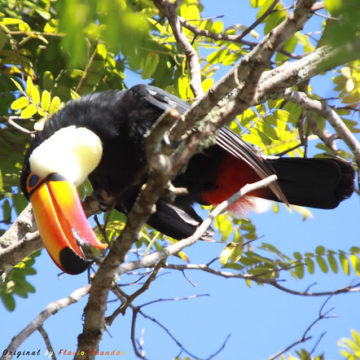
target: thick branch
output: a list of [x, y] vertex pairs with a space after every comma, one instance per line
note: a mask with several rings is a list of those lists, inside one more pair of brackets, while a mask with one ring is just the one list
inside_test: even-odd
[[31, 208], [29, 204], [23, 211], [12, 225], [9, 230], [0, 237], [0, 274], [7, 269], [12, 267], [26, 257], [39, 250], [43, 247]]
[[[182, 118], [183, 121], [178, 121], [170, 139], [176, 141], [188, 130], [194, 127], [198, 121], [203, 120], [202, 123], [206, 122], [205, 117], [210, 122], [214, 122], [214, 118], [218, 118], [219, 109], [214, 109], [213, 114], [211, 111], [220, 101], [226, 97], [226, 103], [219, 105], [226, 108], [222, 109], [221, 121], [216, 122], [218, 127], [229, 121], [237, 114], [243, 111], [248, 107], [254, 104], [257, 85], [261, 75], [268, 66], [271, 58], [277, 49], [297, 31], [301, 29], [311, 14], [311, 8], [316, 0], [300, 0], [293, 13], [289, 14], [288, 18], [271, 31], [268, 35], [227, 74], [212, 88], [208, 91], [206, 95], [194, 103], [192, 107], [186, 112]], [[228, 96], [234, 89], [238, 89], [230, 97]], [[216, 132], [213, 128], [212, 133]]]
[[[164, 191], [171, 177], [175, 174], [188, 158], [180, 159], [170, 167], [165, 155], [157, 154], [148, 154], [148, 164], [159, 163], [163, 166], [158, 166], [149, 169], [149, 177], [138, 197], [129, 214], [125, 228], [119, 237], [113, 243], [109, 253], [100, 266], [92, 282], [92, 287], [88, 303], [84, 311], [84, 326], [83, 331], [78, 338], [78, 350], [87, 354], [93, 349], [97, 347], [105, 326], [104, 316], [106, 308], [106, 303], [109, 290], [112, 287], [114, 276], [118, 267], [124, 260], [126, 255], [138, 238], [138, 234], [149, 216], [154, 210], [154, 205]], [[175, 120], [178, 114], [173, 111], [169, 111], [161, 117], [153, 130], [147, 137], [156, 140], [162, 139], [162, 136], [166, 129], [161, 124], [162, 121], [168, 123], [171, 119]], [[157, 162], [152, 160], [153, 155], [160, 160]], [[153, 147], [147, 144], [147, 150]], [[160, 132], [155, 134], [152, 132]], [[79, 357], [75, 356], [75, 360]]]
[[[111, 287], [116, 270], [133, 244], [137, 239], [140, 230], [151, 212], [153, 204], [156, 202], [166, 184], [169, 179], [170, 173], [159, 173], [156, 170], [150, 177], [129, 215], [126, 226], [119, 238], [115, 241], [109, 254], [104, 260], [94, 278], [92, 283], [92, 287], [89, 300], [84, 312], [85, 319], [83, 332], [78, 336], [78, 351], [87, 354], [93, 349], [97, 347], [100, 340], [102, 332], [105, 327], [105, 315], [107, 295]], [[271, 176], [253, 184], [246, 185], [228, 200], [218, 205], [202, 223], [193, 235], [172, 245], [160, 252], [146, 256], [141, 262], [142, 267], [147, 267], [146, 262], [150, 261], [150, 266], [163, 260], [171, 254], [176, 254], [184, 248], [193, 244], [206, 232], [214, 218], [227, 208], [226, 207], [248, 193], [268, 185], [272, 182], [276, 180], [276, 176]], [[178, 170], [179, 162], [171, 169], [175, 174]], [[186, 158], [180, 158], [180, 161], [186, 161]], [[127, 271], [134, 270], [128, 267]], [[164, 121], [167, 121], [165, 116]]]
[[293, 62], [288, 62], [270, 71], [264, 72], [260, 80], [255, 99], [256, 102], [263, 102], [265, 97], [271, 95], [272, 98], [277, 95], [281, 97], [284, 89], [296, 85], [317, 75], [324, 71], [327, 71], [346, 62], [356, 59], [360, 50], [360, 38], [357, 41], [334, 48], [327, 46], [319, 48], [305, 56], [301, 59]]
[[[263, 73], [259, 81], [256, 92], [254, 102], [261, 103], [265, 101], [267, 97], [281, 96], [286, 88], [297, 84], [335, 66], [340, 65], [355, 58], [360, 51], [360, 39], [356, 42], [342, 46], [336, 49], [329, 47], [323, 47], [318, 49], [299, 60], [292, 62], [288, 62], [277, 68]], [[13, 227], [9, 228], [10, 233], [5, 233], [0, 239], [0, 247], [13, 246], [7, 250], [6, 262], [0, 261], [0, 272], [4, 270], [3, 264], [7, 264], [5, 267], [13, 266], [19, 261], [41, 248], [42, 246], [39, 238], [37, 237], [25, 240], [26, 233], [23, 224], [28, 222], [24, 211], [19, 217]], [[237, 96], [238, 92], [233, 92], [224, 102], [222, 107], [214, 107], [217, 103], [221, 96], [225, 96], [227, 92], [221, 87], [216, 87], [208, 92], [202, 100], [194, 103], [191, 110], [182, 118], [186, 123], [199, 119], [209, 113], [208, 119], [214, 119], [218, 116], [229, 118], [228, 114], [234, 116], [231, 109], [234, 103], [238, 102]], [[177, 126], [177, 130], [172, 133], [172, 138], [178, 140], [181, 136], [180, 130], [185, 124]], [[204, 138], [209, 138], [213, 134], [211, 129], [206, 129], [202, 134]], [[13, 232], [16, 228], [23, 229], [16, 237]], [[347, 53], [346, 59], [338, 55]], [[243, 103], [244, 111], [248, 106]], [[3, 253], [4, 250], [0, 250], [0, 258]], [[3, 244], [6, 238], [6, 245]]]

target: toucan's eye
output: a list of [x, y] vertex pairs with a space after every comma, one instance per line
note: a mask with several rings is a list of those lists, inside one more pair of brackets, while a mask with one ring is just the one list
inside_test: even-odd
[[43, 181], [43, 179], [37, 175], [33, 173], [30, 173], [27, 179], [26, 187], [29, 194], [31, 197], [31, 195], [37, 187], [39, 187]]
[[28, 185], [31, 189], [32, 188], [39, 182], [39, 177], [36, 175], [34, 174], [30, 176], [28, 181]]

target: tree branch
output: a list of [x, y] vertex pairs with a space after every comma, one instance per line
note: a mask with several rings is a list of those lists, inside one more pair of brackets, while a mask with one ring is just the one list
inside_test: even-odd
[[316, 121], [311, 111], [305, 111], [305, 115], [308, 120], [312, 132], [322, 140], [335, 155], [337, 151], [336, 143], [335, 143], [338, 138], [339, 137], [335, 134], [328, 134], [326, 130], [320, 130], [317, 126]]
[[[150, 164], [155, 163], [151, 160], [152, 156], [161, 157], [160, 163], [164, 166], [157, 166], [149, 169], [149, 176], [129, 214], [126, 225], [119, 238], [114, 241], [111, 247], [109, 254], [105, 257], [93, 279], [92, 286], [88, 303], [84, 311], [84, 324], [83, 331], [78, 338], [78, 347], [79, 353], [83, 352], [87, 354], [98, 345], [105, 326], [104, 313], [105, 315], [107, 296], [110, 288], [112, 287], [114, 276], [118, 267], [124, 260], [126, 255], [138, 238], [140, 230], [150, 214], [154, 211], [154, 205], [166, 187], [170, 178], [188, 161], [190, 154], [187, 148], [181, 156], [176, 159], [170, 167], [166, 157], [159, 153], [153, 154], [147, 154]], [[169, 118], [177, 116], [177, 112], [170, 111], [161, 116], [161, 121], [168, 122]], [[162, 133], [166, 130], [158, 122], [153, 131]], [[161, 135], [149, 133], [148, 138], [153, 139], [162, 139]], [[190, 143], [190, 150], [194, 150]], [[147, 149], [152, 147], [146, 145]], [[75, 359], [80, 358], [75, 355]]]
[[265, 12], [251, 25], [246, 29], [238, 36], [237, 41], [239, 41], [241, 40], [247, 35], [257, 26], [269, 16], [273, 11], [279, 0], [274, 0], [273, 2]]
[[[353, 285], [349, 285], [345, 287], [330, 291], [319, 292], [299, 291], [287, 288], [279, 284], [276, 280], [272, 279], [268, 279], [261, 277], [257, 275], [245, 274], [236, 274], [231, 272], [213, 269], [214, 268], [210, 268], [208, 264], [188, 264], [184, 265], [166, 264], [165, 268], [183, 271], [188, 270], [199, 270], [203, 271], [226, 278], [236, 278], [246, 280], [251, 280], [263, 283], [274, 287], [280, 290], [293, 295], [309, 297], [317, 297], [335, 295], [346, 293], [356, 292], [360, 292], [360, 283]], [[132, 263], [127, 263], [123, 265], [127, 265]], [[131, 264], [134, 266], [135, 264]]]
[[324, 313], [323, 311], [325, 306], [331, 297], [330, 295], [324, 302], [320, 308], [318, 317], [307, 327], [302, 337], [298, 340], [288, 346], [287, 347], [276, 354], [270, 357], [269, 360], [274, 360], [287, 352], [291, 349], [298, 345], [307, 341], [311, 339], [313, 337], [308, 335], [311, 330], [316, 324], [322, 320], [331, 318], [328, 314], [334, 309], [332, 308]]
[[[146, 314], [142, 310], [142, 308], [159, 302], [168, 301], [179, 301], [188, 300], [204, 296], [209, 296], [206, 294], [201, 295], [196, 295], [180, 298], [165, 299], [161, 299], [155, 300], [138, 306], [130, 305], [133, 312], [131, 331], [131, 338], [133, 345], [134, 350], [137, 356], [142, 359], [146, 359], [144, 352], [140, 353], [136, 345], [135, 334], [136, 320], [138, 314], [142, 315], [145, 319], [147, 319], [151, 321], [160, 327], [175, 343], [181, 350], [187, 354], [192, 357], [200, 360], [201, 358], [192, 353], [183, 346], [180, 342], [171, 332], [166, 326], [161, 323], [156, 319]], [[221, 352], [224, 348], [230, 336], [227, 337], [221, 346], [217, 351], [206, 358], [207, 360], [211, 359]]]
[[[14, 353], [17, 348], [35, 331], [42, 327], [43, 323], [52, 315], [56, 314], [59, 310], [79, 301], [83, 297], [88, 294], [90, 289], [90, 285], [86, 285], [76, 290], [67, 297], [58, 300], [47, 305], [45, 309], [28, 324], [19, 334], [12, 338], [11, 342], [6, 348], [9, 353]], [[0, 360], [10, 360], [13, 355], [3, 355]]]
[[[304, 24], [311, 14], [311, 8], [316, 0], [300, 0], [292, 13], [280, 24], [274, 29], [248, 54], [235, 66], [212, 88], [208, 91], [204, 97], [194, 102], [193, 106], [181, 117], [181, 121], [178, 121], [173, 130], [170, 139], [176, 143], [186, 131], [195, 127], [196, 123], [201, 122], [203, 127], [208, 126], [209, 130], [203, 132], [204, 138], [209, 136], [209, 133], [214, 134], [217, 129], [234, 118], [233, 117], [255, 103], [255, 96], [258, 83], [261, 75], [268, 66], [271, 58], [276, 50], [280, 48], [284, 42], [296, 32], [302, 28]], [[214, 119], [219, 119], [220, 117], [221, 121], [217, 121], [214, 127]]]
[[[78, 338], [78, 353], [84, 352], [86, 355], [93, 349], [97, 347], [100, 340], [102, 332], [105, 328], [105, 314], [107, 297], [109, 290], [112, 285], [115, 272], [134, 242], [137, 240], [138, 234], [142, 226], [150, 212], [159, 195], [160, 190], [165, 187], [169, 175], [159, 174], [155, 171], [149, 179], [129, 215], [127, 223], [125, 228], [119, 237], [113, 244], [110, 253], [105, 258], [94, 277], [88, 303], [84, 311], [84, 326], [83, 331]], [[148, 267], [147, 262], [150, 266], [163, 260], [171, 254], [176, 254], [184, 248], [197, 242], [200, 237], [206, 232], [213, 219], [223, 211], [233, 202], [237, 201], [240, 197], [245, 195], [262, 187], [267, 186], [276, 179], [276, 176], [272, 176], [252, 184], [246, 185], [228, 200], [218, 205], [202, 223], [198, 228], [193, 235], [176, 243], [171, 245], [162, 251], [151, 254], [145, 257], [137, 263], [138, 267]], [[136, 269], [128, 266], [125, 271], [130, 271]], [[117, 272], [119, 276], [121, 273], [121, 265]], [[176, 166], [172, 171], [176, 172], [178, 168]], [[156, 182], [160, 180], [162, 187]], [[156, 181], [152, 178], [155, 177]]]
[[176, 13], [177, 9], [176, 3], [171, 3], [166, 0], [152, 0], [161, 13], [164, 14], [167, 18], [171, 27], [177, 43], [185, 55], [189, 64], [190, 72], [190, 85], [193, 92], [196, 98], [200, 98], [204, 94], [201, 84], [201, 69], [199, 60], [198, 55], [196, 51], [193, 47], [184, 33], [182, 27], [180, 20]]
[[39, 250], [43, 247], [32, 211], [30, 203], [23, 211], [12, 225], [0, 238], [0, 274], [7, 270], [5, 269], [11, 268], [26, 257]]
[[125, 295], [126, 301], [122, 303], [120, 307], [114, 311], [114, 313], [106, 318], [105, 320], [107, 325], [111, 325], [114, 320], [120, 313], [125, 314], [126, 310], [132, 303], [135, 298], [139, 296], [147, 290], [152, 282], [155, 280], [158, 273], [161, 268], [164, 264], [163, 262], [159, 262], [159, 263], [155, 265], [153, 270], [150, 275], [141, 288], [134, 292], [133, 294], [129, 295]]
[[336, 48], [333, 48], [329, 46], [324, 46], [317, 49], [313, 52], [294, 62], [288, 62], [272, 70], [263, 73], [258, 86], [255, 98], [256, 103], [264, 101], [265, 98], [271, 96], [271, 98], [277, 96], [281, 97], [284, 89], [293, 86], [311, 78], [325, 71], [357, 58], [360, 50], [360, 38], [352, 43], [345, 44]]
[[[328, 121], [335, 130], [339, 138], [343, 139], [352, 152], [355, 158], [356, 164], [360, 170], [360, 144], [354, 135], [348, 128], [344, 123], [341, 118], [334, 110], [329, 107], [325, 101], [322, 102], [318, 100], [312, 99], [305, 94], [306, 93], [296, 91], [288, 87], [283, 94], [284, 98], [297, 104], [304, 109], [309, 111], [313, 111], [317, 113]], [[358, 186], [360, 189], [360, 176]]]
[[47, 351], [52, 360], [56, 360], [56, 358], [54, 350], [52, 346], [49, 338], [47, 333], [43, 327], [41, 326], [39, 326], [38, 329], [39, 332], [43, 338], [47, 348]]
[[329, 107], [325, 101], [322, 102], [318, 100], [312, 99], [303, 92], [299, 92], [292, 89], [288, 87], [283, 94], [284, 98], [299, 105], [305, 110], [314, 111], [327, 120], [332, 126], [336, 131], [338, 135], [348, 146], [354, 155], [358, 167], [360, 167], [360, 144], [356, 138], [353, 134], [347, 127], [344, 123], [341, 118], [334, 110]]
[[[292, 62], [288, 62], [277, 68], [263, 73], [259, 81], [254, 99], [255, 103], [261, 103], [265, 101], [267, 97], [273, 97], [277, 95], [281, 97], [285, 89], [308, 79], [333, 66], [337, 66], [356, 57], [360, 50], [360, 39], [351, 44], [346, 44], [336, 49], [327, 46], [318, 49], [299, 60]], [[191, 129], [191, 126], [185, 125], [188, 123], [193, 124], [193, 120], [197, 121], [207, 115], [209, 120], [216, 118], [216, 116], [223, 116], [227, 117], [231, 110], [227, 110], [232, 106], [231, 102], [237, 102], [237, 92], [230, 93], [225, 101], [217, 107], [216, 105], [221, 98], [227, 94], [227, 87], [216, 86], [208, 92], [201, 101], [196, 101], [190, 110], [185, 115], [181, 117], [181, 125], [178, 123], [171, 133], [171, 140], [175, 143], [181, 140], [182, 135], [181, 130]], [[4, 247], [3, 242], [6, 237], [6, 247], [12, 245], [13, 247], [9, 248], [6, 257], [6, 267], [13, 266], [27, 256], [28, 256], [42, 247], [40, 238], [36, 237], [33, 239], [24, 241], [26, 232], [20, 232], [18, 237], [14, 235], [12, 226], [9, 234], [5, 233], [0, 239], [0, 247]], [[27, 222], [25, 213], [22, 213], [14, 224], [15, 228], [18, 227], [24, 229], [21, 225], [24, 221]], [[205, 128], [202, 134], [202, 138], [211, 138], [213, 133], [211, 128]], [[0, 261], [0, 272], [4, 270], [3, 261]], [[344, 53], [348, 54], [346, 59], [338, 56]], [[196, 144], [193, 144], [195, 149], [197, 149]], [[0, 255], [4, 254], [0, 249]], [[7, 241], [11, 238], [11, 242]], [[16, 254], [19, 250], [20, 254]], [[223, 122], [218, 127], [222, 126]], [[247, 107], [243, 105], [244, 109]]]
[[227, 200], [221, 203], [214, 208], [203, 222], [199, 226], [193, 235], [168, 246], [163, 250], [154, 252], [137, 261], [129, 262], [122, 264], [117, 271], [118, 276], [124, 273], [140, 268], [152, 267], [156, 263], [167, 258], [168, 257], [176, 254], [186, 247], [190, 246], [196, 243], [207, 230], [211, 224], [214, 218], [226, 210], [226, 208], [247, 194], [251, 192], [270, 185], [274, 180], [275, 182], [277, 176], [273, 175], [255, 183], [246, 185]]

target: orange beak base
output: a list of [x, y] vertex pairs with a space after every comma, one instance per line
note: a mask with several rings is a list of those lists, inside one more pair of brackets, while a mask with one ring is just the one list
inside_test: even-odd
[[75, 186], [56, 174], [52, 174], [44, 180], [31, 172], [27, 180], [27, 190], [29, 194], [38, 228], [45, 247], [53, 260], [61, 270], [70, 274], [78, 274], [86, 270], [92, 262], [87, 260], [83, 252], [77, 243], [74, 232], [83, 240], [91, 245], [100, 249], [104, 249], [106, 245], [99, 242], [88, 221], [85, 214]]

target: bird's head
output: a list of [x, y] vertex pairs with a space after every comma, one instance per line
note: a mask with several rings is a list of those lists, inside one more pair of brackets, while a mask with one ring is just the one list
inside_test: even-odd
[[98, 248], [106, 247], [98, 240], [89, 223], [84, 212], [76, 187], [86, 180], [88, 176], [98, 165], [101, 159], [103, 147], [100, 138], [92, 131], [84, 127], [69, 126], [58, 130], [44, 140], [37, 143], [35, 147], [31, 147], [26, 157], [22, 175], [22, 189], [26, 197], [30, 200], [42, 240], [48, 252], [56, 264], [64, 271], [71, 274], [77, 274], [85, 270], [89, 264], [83, 252], [77, 242], [84, 241]]

